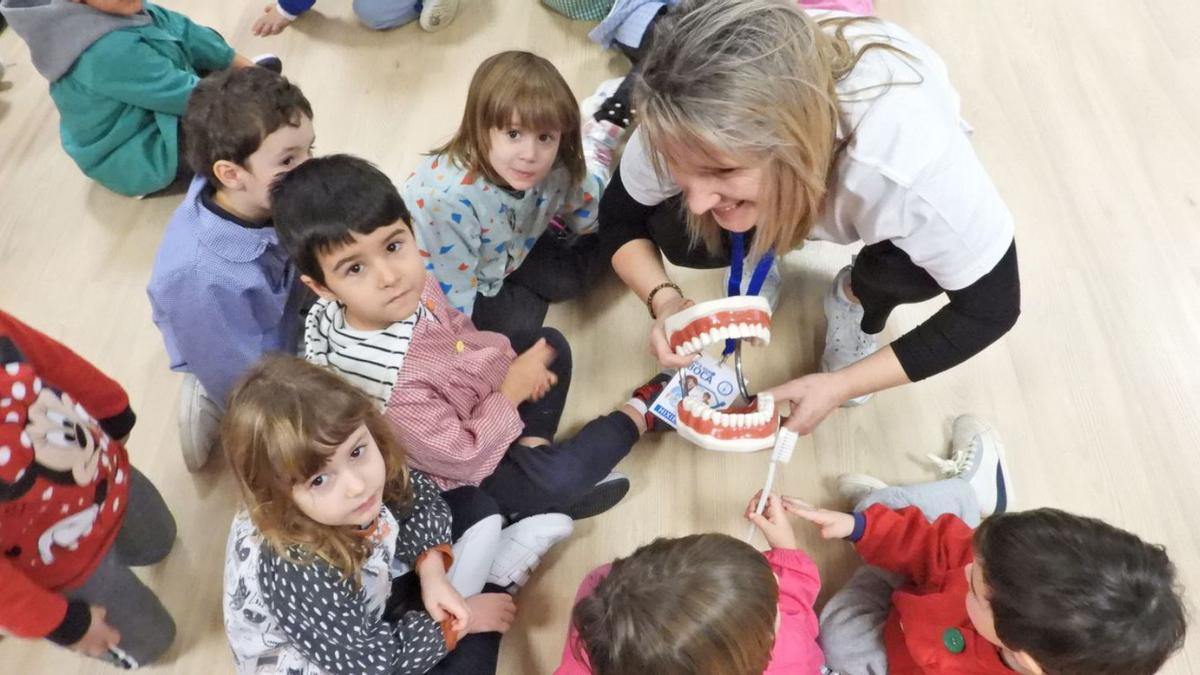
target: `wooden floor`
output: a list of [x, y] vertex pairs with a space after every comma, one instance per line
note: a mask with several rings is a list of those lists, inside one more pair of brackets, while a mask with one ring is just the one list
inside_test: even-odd
[[[953, 372], [879, 396], [862, 408], [836, 412], [800, 445], [780, 481], [787, 493], [838, 506], [832, 480], [842, 471], [868, 471], [890, 482], [932, 479], [924, 454], [944, 451], [950, 418], [968, 410], [992, 420], [1004, 435], [1020, 506], [1051, 505], [1100, 517], [1168, 546], [1185, 587], [1200, 588], [1200, 544], [1195, 493], [1200, 479], [1200, 141], [1200, 8], [1186, 0], [1144, 2], [879, 0], [878, 14], [910, 29], [941, 52], [962, 95], [977, 150], [1016, 216], [1024, 293], [1024, 316], [1007, 338]], [[69, 344], [126, 385], [140, 418], [129, 446], [134, 461], [162, 490], [179, 523], [179, 539], [169, 559], [144, 573], [180, 625], [178, 642], [156, 672], [206, 674], [232, 670], [221, 622], [221, 569], [228, 522], [237, 502], [228, 470], [219, 460], [198, 476], [186, 472], [178, 448], [175, 420], [180, 376], [171, 372], [144, 293], [158, 239], [179, 195], [137, 201], [115, 195], [82, 177], [59, 146], [56, 112], [22, 42], [9, 29], [0, 38], [0, 58], [9, 68], [0, 109], [0, 306]], [[414, 25], [381, 35], [358, 27], [345, 0], [327, 0], [282, 36], [263, 40], [250, 35], [250, 24], [266, 2], [163, 0], [165, 4], [219, 30], [243, 54], [276, 51], [314, 105], [318, 153], [349, 152], [368, 157], [402, 182], [421, 152], [442, 142], [458, 122], [470, 74], [482, 58], [501, 49], [529, 48], [552, 59], [581, 98], [628, 64], [585, 39], [589, 24], [568, 22], [533, 0], [464, 0], [461, 17], [441, 34], [425, 34]], [[633, 492], [615, 511], [579, 525], [576, 536], [553, 552], [518, 599], [520, 620], [503, 643], [502, 673], [548, 674], [557, 662], [576, 584], [587, 570], [656, 537], [703, 531], [743, 532], [739, 512], [762, 479], [766, 457], [705, 454], [670, 434], [642, 441], [620, 468], [633, 478]], [[553, 309], [548, 322], [565, 330], [573, 345], [577, 376], [565, 419], [569, 428], [612, 408], [655, 370], [643, 346], [648, 319], [640, 303], [612, 282], [587, 300]], [[815, 368], [824, 328], [819, 295], [851, 250], [816, 244], [786, 257], [785, 295], [769, 349], [755, 355], [750, 372], [763, 387]], [[7, 639], [0, 643], [0, 660], [6, 673], [85, 673], [105, 669], [50, 646]], [[856, 564], [847, 544], [823, 541], [801, 527], [800, 542], [820, 564], [828, 593], [846, 579]], [[720, 273], [679, 272], [676, 277], [696, 297], [716, 297]], [[1200, 673], [1200, 639], [1195, 633], [1164, 673]], [[898, 310], [885, 336], [895, 337], [930, 313], [933, 304]]]

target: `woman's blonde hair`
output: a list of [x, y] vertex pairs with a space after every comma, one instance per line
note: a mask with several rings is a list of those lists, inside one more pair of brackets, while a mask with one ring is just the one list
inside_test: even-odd
[[296, 357], [282, 354], [266, 357], [247, 372], [233, 390], [221, 429], [221, 441], [253, 524], [277, 554], [302, 565], [320, 557], [355, 583], [371, 549], [370, 541], [352, 528], [323, 525], [304, 515], [294, 503], [291, 489], [319, 472], [335, 449], [364, 423], [378, 445], [384, 461], [386, 474], [384, 502], [401, 516], [411, 507], [412, 496], [404, 453], [381, 414], [364, 394], [336, 374]]
[[491, 56], [478, 67], [470, 83], [466, 105], [459, 128], [449, 143], [430, 151], [434, 155], [447, 155], [456, 165], [470, 172], [480, 173], [492, 184], [505, 185], [504, 181], [495, 171], [488, 160], [490, 148], [490, 129], [509, 129], [514, 117], [518, 119], [523, 127], [541, 132], [554, 131], [562, 134], [555, 165], [565, 166], [574, 185], [583, 181], [586, 170], [582, 147], [580, 110], [573, 93], [555, 66], [546, 59], [526, 51], [506, 51]]
[[[795, 0], [684, 0], [659, 21], [635, 89], [635, 101], [658, 174], [667, 175], [660, 152], [668, 161], [682, 153], [710, 150], [735, 158], [759, 162], [765, 173], [758, 200], [759, 214], [752, 255], [757, 258], [771, 248], [783, 253], [800, 245], [808, 236], [822, 208], [833, 176], [835, 159], [848, 139], [837, 140], [841, 113], [836, 85], [851, 71], [865, 52], [876, 47], [906, 54], [886, 42], [871, 42], [854, 49], [844, 35], [846, 27], [869, 17], [831, 18], [819, 22], [797, 7]], [[709, 212], [699, 216], [689, 214], [689, 229], [694, 242], [702, 240], [711, 251], [721, 250], [720, 227]]]
[[779, 591], [776, 577], [762, 554], [744, 542], [722, 534], [698, 534], [675, 539], [659, 539], [614, 562], [608, 575], [573, 609], [573, 622], [581, 640], [576, 646], [577, 659], [585, 655], [595, 675], [623, 675], [629, 673], [652, 673], [656, 675], [759, 675], [767, 668], [774, 644]]

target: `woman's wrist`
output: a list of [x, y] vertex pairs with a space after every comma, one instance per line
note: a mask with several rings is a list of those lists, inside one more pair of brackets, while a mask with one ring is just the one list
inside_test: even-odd
[[681, 303], [685, 300], [680, 287], [671, 281], [666, 281], [654, 287], [647, 295], [646, 304], [652, 318], [657, 319], [671, 313], [670, 309], [677, 303]]

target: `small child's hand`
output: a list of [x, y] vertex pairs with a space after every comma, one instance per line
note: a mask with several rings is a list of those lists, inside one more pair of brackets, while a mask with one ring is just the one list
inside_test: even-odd
[[507, 593], [482, 593], [467, 598], [466, 602], [471, 610], [472, 619], [465, 633], [459, 636], [471, 633], [498, 632], [503, 634], [509, 629], [515, 619], [516, 607], [512, 596]]
[[291, 24], [292, 20], [280, 14], [276, 4], [272, 3], [264, 8], [263, 13], [254, 23], [252, 27], [252, 34], [259, 37], [265, 37], [279, 34]]
[[554, 349], [543, 338], [517, 357], [511, 365], [499, 392], [516, 405], [528, 400], [537, 400], [543, 397], [557, 381], [557, 376], [547, 368], [556, 356]]
[[819, 527], [823, 539], [837, 539], [849, 537], [854, 532], [855, 520], [851, 514], [819, 508], [800, 500], [784, 496], [782, 500], [783, 507], [786, 511], [799, 517]]
[[444, 573], [440, 575], [421, 575], [420, 580], [422, 600], [426, 610], [435, 621], [440, 623], [449, 617], [453, 619], [451, 628], [460, 633], [468, 629], [471, 621], [471, 612], [466, 601], [450, 583]]
[[786, 516], [785, 508], [779, 495], [771, 493], [761, 515], [755, 513], [762, 492], [761, 490], [750, 500], [744, 516], [753, 523], [763, 534], [769, 545], [774, 549], [795, 549], [797, 545], [794, 532], [790, 522]]
[[92, 657], [101, 657], [111, 648], [117, 645], [121, 639], [120, 632], [106, 621], [106, 610], [102, 607], [93, 604], [90, 608], [91, 622], [88, 630], [80, 640], [70, 646], [70, 649]]

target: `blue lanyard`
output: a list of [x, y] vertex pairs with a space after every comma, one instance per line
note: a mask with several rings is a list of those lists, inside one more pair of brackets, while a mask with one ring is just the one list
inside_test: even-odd
[[[727, 292], [730, 297], [741, 295], [741, 281], [745, 251], [744, 233], [731, 233], [731, 268]], [[745, 294], [750, 295], [757, 295], [760, 291], [774, 259], [774, 252], [772, 248], [766, 252], [761, 259], [757, 262]], [[722, 355], [727, 356], [736, 349], [736, 340], [727, 338]]]

